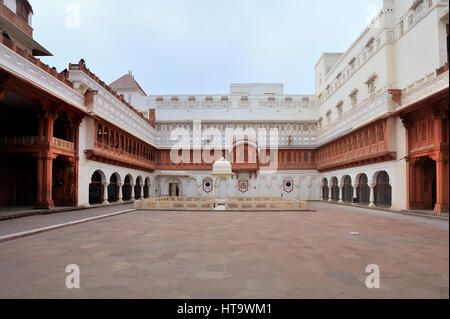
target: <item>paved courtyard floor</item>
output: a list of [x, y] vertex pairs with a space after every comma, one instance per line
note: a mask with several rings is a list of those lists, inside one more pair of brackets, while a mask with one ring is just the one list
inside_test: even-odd
[[[449, 221], [427, 219], [357, 208], [359, 236], [351, 236], [354, 208], [314, 202], [315, 212], [160, 212], [138, 211], [72, 226], [0, 243], [0, 298], [410, 298], [449, 298]], [[81, 289], [66, 289], [66, 269], [68, 264], [76, 264], [80, 267]], [[365, 270], [370, 263], [380, 267], [380, 289], [368, 289], [365, 285], [367, 274]], [[14, 231], [27, 230], [35, 224], [40, 227], [43, 215], [11, 221], [10, 226]], [[64, 214], [45, 216], [45, 224], [58, 223]], [[0, 223], [1, 233], [8, 233], [5, 224]]]

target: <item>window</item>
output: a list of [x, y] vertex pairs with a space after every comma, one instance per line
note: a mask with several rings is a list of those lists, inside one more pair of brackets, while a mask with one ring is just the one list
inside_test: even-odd
[[368, 83], [368, 90], [369, 94], [373, 94], [375, 91], [375, 81], [372, 81]]
[[102, 142], [102, 137], [103, 133], [102, 135], [103, 131], [102, 127], [99, 123], [98, 125], [97, 138], [98, 143], [99, 142]]
[[375, 79], [376, 81], [377, 76], [376, 74], [372, 74], [365, 83], [368, 87], [368, 92], [369, 94], [373, 94], [374, 93], [376, 88], [375, 83]]
[[410, 14], [408, 18], [408, 23], [409, 27], [411, 27], [414, 21], [413, 20], [413, 14]]
[[26, 5], [25, 1], [21, 0], [17, 0], [19, 1], [16, 1], [16, 12], [18, 16], [28, 22], [28, 17], [30, 10]]
[[380, 141], [384, 141], [384, 128], [383, 123], [380, 123], [378, 127], [378, 140]]

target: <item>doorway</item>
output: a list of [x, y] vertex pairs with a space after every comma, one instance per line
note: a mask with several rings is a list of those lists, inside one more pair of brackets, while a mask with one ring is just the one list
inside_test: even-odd
[[436, 162], [430, 158], [428, 156], [420, 166], [421, 166], [420, 170], [422, 171], [423, 177], [422, 191], [423, 207], [422, 209], [433, 210], [435, 206], [437, 200], [436, 199]]
[[169, 197], [179, 197], [179, 184], [177, 183], [170, 183], [169, 186]]

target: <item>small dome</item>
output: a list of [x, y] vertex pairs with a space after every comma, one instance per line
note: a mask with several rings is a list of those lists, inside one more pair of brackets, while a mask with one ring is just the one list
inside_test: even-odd
[[223, 157], [221, 158], [213, 164], [213, 167], [212, 174], [218, 175], [231, 174], [232, 174], [232, 166], [230, 162], [226, 160]]

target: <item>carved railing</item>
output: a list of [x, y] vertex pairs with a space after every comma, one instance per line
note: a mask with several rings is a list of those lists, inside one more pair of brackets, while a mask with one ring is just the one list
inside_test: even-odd
[[[38, 136], [0, 136], [0, 145], [5, 146], [37, 146], [46, 144], [44, 140], [40, 141]], [[75, 144], [71, 142], [61, 139], [53, 137], [52, 140], [53, 146], [60, 149], [70, 152], [75, 152]]]
[[71, 142], [57, 138], [53, 138], [53, 143], [55, 147], [68, 151], [73, 152], [75, 151], [75, 144]]
[[130, 153], [117, 147], [108, 145], [97, 141], [94, 141], [94, 152], [88, 150], [88, 152], [93, 154], [93, 156], [102, 157], [114, 161], [118, 162], [148, 169], [155, 169], [155, 162], [150, 160], [144, 156]]

